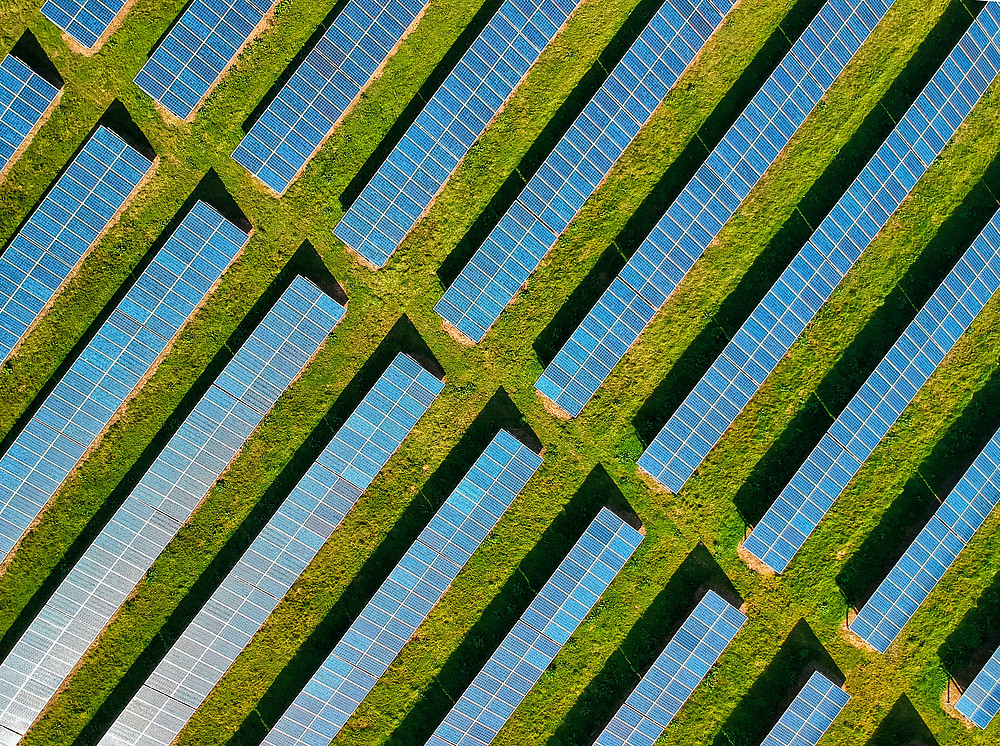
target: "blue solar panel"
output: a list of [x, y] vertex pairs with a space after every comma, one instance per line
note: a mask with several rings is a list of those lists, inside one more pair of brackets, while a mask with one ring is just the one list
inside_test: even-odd
[[710, 589], [696, 607], [597, 739], [594, 746], [652, 746], [722, 654], [746, 621], [746, 616]]
[[992, 656], [955, 705], [956, 710], [980, 729], [985, 729], [1000, 710], [1000, 649]]
[[815, 672], [784, 713], [760, 746], [816, 746], [822, 737], [850, 699], [849, 695], [831, 682], [819, 672]]
[[335, 228], [333, 233], [367, 261], [379, 267], [384, 265], [465, 155], [578, 4], [576, 0], [506, 0], [425, 107], [372, 179]]
[[51, 107], [59, 93], [59, 89], [52, 85], [14, 55], [8, 54], [0, 63], [0, 175], [9, 164], [11, 160], [39, 124], [46, 111]]
[[198, 201], [132, 287], [0, 459], [0, 560], [8, 554], [88, 449], [96, 442], [112, 417], [150, 369], [183, 324], [248, 240], [248, 236], [204, 203]]
[[253, 34], [274, 3], [268, 0], [193, 0], [136, 76], [135, 83], [145, 92], [180, 119], [189, 118]]
[[0, 726], [23, 734], [162, 551], [199, 504], [273, 404], [325, 340], [344, 313], [344, 309], [307, 280], [297, 277], [197, 404], [128, 497], [63, 580], [0, 666], [0, 678], [7, 683], [0, 695]]
[[584, 204], [716, 28], [733, 5], [733, 0], [667, 0], [613, 71], [466, 266], [434, 308], [441, 317], [468, 338], [478, 343]]
[[639, 545], [643, 536], [605, 507], [593, 521], [465, 692], [427, 742], [431, 746], [466, 746], [491, 743], [509, 718]]
[[657, 312], [803, 122], [888, 9], [891, 0], [828, 0], [776, 69], [621, 272], [536, 382], [536, 389], [572, 416], [577, 416]]
[[264, 740], [264, 746], [295, 746], [328, 742], [334, 738], [431, 611], [474, 552], [503, 515], [543, 460], [509, 433], [501, 430], [415, 541], [339, 643]]
[[172, 647], [100, 741], [101, 746], [169, 746], [280, 601], [359, 498], [368, 484], [353, 484], [345, 478], [346, 467], [335, 472], [332, 457], [357, 440], [359, 429], [369, 434], [359, 450], [382, 466], [444, 386], [406, 354], [400, 354], [383, 375], [280, 507], [222, 583]]
[[[879, 150], [692, 391], [639, 460], [639, 466], [669, 490], [678, 491], [719, 440], [803, 330], [936, 157], [997, 74], [996, 20], [1000, 12], [985, 13], [968, 31]], [[868, 446], [849, 449], [862, 461], [870, 452]], [[852, 436], [837, 431], [833, 434], [845, 447]], [[887, 371], [891, 381], [913, 361], [904, 361], [896, 372]], [[912, 341], [919, 349], [926, 341], [918, 331]], [[890, 424], [899, 415], [880, 411]], [[947, 350], [952, 343], [941, 338], [937, 341]], [[904, 402], [883, 403], [901, 410]], [[868, 440], [873, 448], [883, 433]], [[900, 354], [913, 355], [909, 345]]]
[[15, 236], [0, 257], [0, 360], [6, 358], [105, 229], [152, 166], [151, 161], [123, 141], [118, 135], [102, 126], [96, 130]]
[[124, 8], [128, 0], [46, 0], [41, 9], [42, 14], [85, 48], [92, 49], [102, 40], [114, 20]]
[[234, 151], [232, 157], [276, 193], [282, 194], [301, 171], [339, 121], [346, 110], [368, 84], [413, 23], [424, 6], [423, 0], [352, 0], [339, 12], [329, 28]]

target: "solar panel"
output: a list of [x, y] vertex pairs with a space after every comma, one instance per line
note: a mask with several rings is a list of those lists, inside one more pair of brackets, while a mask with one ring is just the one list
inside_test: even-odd
[[480, 341], [603, 179], [734, 4], [732, 0], [667, 0], [550, 154], [510, 208], [434, 308], [442, 318], [474, 342]]
[[276, 193], [283, 194], [292, 180], [301, 172], [351, 104], [372, 80], [378, 70], [411, 27], [424, 6], [423, 0], [350, 0], [337, 15], [331, 25], [240, 143], [231, 156]]
[[193, 0], [135, 77], [135, 84], [179, 119], [188, 119], [252, 36], [257, 27], [274, 4], [274, 0]]
[[570, 415], [577, 416], [684, 277], [795, 133], [888, 9], [891, 0], [827, 0], [795, 44], [627, 264], [535, 383], [536, 389]]
[[384, 163], [335, 228], [333, 233], [368, 262], [379, 267], [384, 265], [468, 151], [578, 4], [576, 0], [506, 0], [417, 117]]
[[614, 716], [595, 742], [595, 746], [651, 746], [660, 736], [733, 639], [746, 620], [745, 615], [733, 607], [714, 592], [709, 590]]
[[7, 683], [0, 693], [0, 726], [23, 734], [162, 551], [199, 504], [273, 404], [318, 349], [344, 313], [344, 309], [307, 280], [297, 277], [201, 398], [128, 497], [69, 572], [0, 665], [0, 678]]
[[293, 746], [328, 742], [334, 738], [400, 652], [540, 465], [543, 459], [506, 431], [501, 430], [434, 516], [319, 669], [264, 739], [264, 746]]
[[955, 709], [980, 729], [985, 729], [1000, 710], [1000, 649], [993, 655], [956, 703]]
[[[667, 489], [677, 492], [709, 453], [854, 264], [940, 152], [997, 74], [996, 20], [1000, 11], [985, 12], [956, 45], [948, 58], [862, 172], [660, 432], [637, 463]], [[910, 355], [913, 343], [920, 349], [926, 340], [916, 331], [916, 336], [899, 354]], [[849, 449], [862, 462], [870, 452], [868, 445]], [[898, 371], [884, 371], [891, 381], [912, 362], [903, 360]], [[838, 431], [834, 435], [844, 446], [854, 436]], [[879, 412], [890, 425], [900, 413]], [[882, 433], [869, 442], [872, 448], [885, 433], [879, 424], [874, 427]], [[898, 399], [887, 405], [899, 409], [906, 404]], [[913, 393], [908, 385], [902, 395], [907, 401]], [[942, 339], [937, 341], [946, 351], [952, 344]], [[850, 404], [848, 418], [862, 402]], [[872, 392], [863, 396], [877, 400], [880, 394]], [[924, 325], [936, 323], [935, 319], [924, 319]]]
[[46, 0], [41, 9], [42, 14], [85, 48], [92, 49], [102, 40], [112, 23], [125, 7], [127, 0]]
[[82, 148], [14, 237], [0, 257], [0, 360], [5, 359], [114, 218], [152, 166], [150, 161], [109, 129], [100, 126]]
[[59, 89], [52, 85], [26, 64], [12, 54], [8, 54], [0, 62], [0, 175], [9, 164], [11, 160], [37, 127], [46, 111], [51, 107], [59, 93]]
[[427, 742], [431, 746], [490, 744], [506, 722], [639, 545], [642, 535], [604, 507], [553, 574], [519, 620]]
[[815, 746], [826, 732], [849, 700], [850, 696], [820, 673], [815, 671], [760, 746]]
[[0, 459], [0, 560], [7, 556], [74, 467], [102, 434], [112, 417], [145, 376], [183, 324], [246, 243], [249, 237], [204, 202], [197, 202], [31, 418]]
[[401, 352], [271, 518], [216, 591], [210, 597], [100, 741], [100, 746], [169, 746], [215, 686], [368, 486], [367, 476], [354, 484], [344, 476], [349, 473], [348, 463], [362, 453], [380, 469], [442, 389], [443, 383]]

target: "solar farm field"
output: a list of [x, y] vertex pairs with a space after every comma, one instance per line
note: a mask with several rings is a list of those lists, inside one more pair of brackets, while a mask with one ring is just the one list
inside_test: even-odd
[[965, 0], [330, 0], [35, 0], [7, 0], [0, 9], [0, 741], [28, 746], [412, 744], [966, 746], [1000, 743], [1000, 434], [1000, 74], [1000, 3]]

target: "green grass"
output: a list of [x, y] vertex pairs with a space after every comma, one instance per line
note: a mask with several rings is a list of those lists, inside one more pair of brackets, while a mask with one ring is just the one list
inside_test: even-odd
[[791, 468], [783, 459], [825, 428], [823, 406], [843, 405], [845, 368], [868, 365], [907, 319], [897, 288], [916, 293], [969, 231], [969, 203], [984, 212], [993, 197], [980, 183], [1000, 148], [996, 86], [681, 495], [651, 490], [634, 472], [643, 433], [666, 418], [643, 403], [670, 400], [753, 305], [789, 256], [784, 240], [845, 182], [836, 179], [867, 146], [898, 95], [891, 87], [948, 7], [951, 25], [964, 11], [945, 0], [900, 0], [826, 99], [579, 419], [563, 422], [546, 413], [532, 387], [541, 369], [535, 341], [561, 337], [559, 311], [594, 270], [616, 265], [676, 188], [766, 67], [786, 46], [779, 23], [793, 30], [819, 0], [744, 0], [481, 345], [463, 348], [444, 333], [431, 307], [443, 291], [436, 273], [499, 191], [538, 164], [531, 143], [571, 121], [574, 89], [592, 79], [599, 57], [636, 6], [635, 0], [586, 0], [446, 187], [435, 206], [382, 272], [363, 270], [331, 236], [342, 194], [481, 6], [462, 0], [436, 0], [378, 80], [283, 199], [273, 199], [229, 158], [246, 118], [333, 5], [282, 0], [272, 27], [251, 45], [190, 125], [167, 124], [130, 81], [183, 3], [139, 0], [120, 29], [92, 59], [72, 54], [37, 10], [39, 2], [0, 5], [4, 50], [30, 27], [67, 81], [63, 101], [0, 188], [0, 239], [9, 237], [112, 100], [120, 99], [161, 157], [159, 169], [0, 376], [0, 433], [7, 434], [209, 170], [213, 169], [257, 229], [248, 247], [101, 444], [65, 485], [0, 577], [0, 649], [6, 651], [59, 570], [64, 551], [79, 551], [208, 381], [200, 371], [224, 361], [230, 337], [307, 239], [350, 298], [348, 315], [311, 366], [281, 401], [136, 591], [24, 743], [88, 744], [205, 596], [263, 516], [280, 500], [376, 371], [368, 356], [425, 345], [447, 373], [445, 391], [179, 738], [184, 746], [251, 742], [304, 682], [299, 672], [324, 653], [476, 453], [466, 432], [524, 424], [545, 447], [545, 464], [337, 740], [344, 744], [408, 744], [439, 720], [601, 500], [627, 500], [648, 532], [644, 544], [505, 729], [497, 743], [579, 744], [611, 712], [692, 602], [696, 587], [731, 583], [748, 604], [750, 622], [665, 735], [668, 744], [750, 743], [810, 662], [842, 671], [853, 699], [824, 743], [859, 744], [932, 737], [940, 744], [991, 744], [999, 728], [970, 733], [943, 713], [938, 702], [947, 677], [979, 652], [981, 620], [990, 617], [995, 591], [970, 614], [1000, 567], [996, 517], [978, 534], [887, 656], [858, 651], [838, 631], [847, 609], [841, 574], [896, 500], [922, 484], [939, 494], [970, 446], [993, 426], [999, 304], [991, 303], [851, 485], [784, 577], [761, 579], [736, 558], [746, 506], [758, 504]]

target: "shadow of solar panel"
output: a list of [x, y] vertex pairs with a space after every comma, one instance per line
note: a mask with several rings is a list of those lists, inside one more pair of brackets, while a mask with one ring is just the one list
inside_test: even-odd
[[595, 742], [595, 746], [652, 746], [724, 651], [746, 621], [746, 617], [710, 589], [692, 612]]
[[263, 741], [268, 746], [318, 743], [333, 739], [394, 660], [531, 477], [541, 464], [542, 458], [506, 431], [500, 431], [427, 525], [319, 669]]
[[379, 268], [384, 265], [448, 178], [577, 5], [576, 0], [507, 0], [489, 22], [404, 135], [402, 139], [335, 228], [334, 234], [366, 260]]
[[851, 697], [820, 673], [815, 671], [760, 746], [815, 746], [833, 723]]
[[956, 704], [955, 709], [980, 729], [985, 729], [1000, 710], [1000, 651], [996, 651], [960, 698]]
[[639, 545], [643, 536], [604, 507], [550, 578], [517, 623], [426, 743], [437, 746], [477, 743], [490, 744], [506, 722]]
[[[946, 144], [997, 74], [999, 64], [995, 22], [1000, 13], [987, 11], [973, 24], [875, 155], [651, 444], [637, 463], [667, 489], [678, 491], [713, 448], [830, 295]], [[862, 462], [867, 457], [916, 390], [905, 381], [885, 398], [867, 386], [852, 403], [830, 433]], [[878, 391], [877, 378], [898, 382], [900, 372], [918, 388], [943, 357], [938, 349], [947, 351], [964, 328], [953, 320], [936, 330], [932, 341], [922, 330], [941, 325], [934, 300], [907, 333], [910, 338], [895, 353], [904, 357], [890, 364], [871, 381]], [[959, 307], [955, 310], [967, 325], [972, 318]], [[874, 413], [865, 402], [877, 407]]]
[[9, 164], [12, 158], [25, 142], [55, 99], [60, 91], [15, 56], [9, 54], [0, 61], [0, 173]]
[[0, 360], [6, 358], [106, 228], [152, 166], [151, 162], [109, 129], [99, 126], [20, 229], [0, 257]]
[[275, 3], [268, 0], [193, 0], [135, 77], [135, 84], [179, 119], [187, 119], [217, 82]]
[[113, 416], [144, 377], [193, 311], [246, 243], [249, 237], [203, 202], [197, 202], [151, 262], [0, 459], [0, 558], [8, 554], [85, 453], [96, 441]]
[[[300, 372], [344, 314], [344, 308], [303, 277], [296, 277], [181, 425], [127, 499], [66, 576], [0, 666], [0, 677], [10, 685], [0, 692], [0, 725], [22, 735], [63, 682], [66, 676], [219, 477], [287, 385], [278, 388], [274, 381], [290, 381], [286, 366]], [[256, 371], [251, 378], [242, 377], [242, 371]], [[71, 648], [65, 639], [80, 640]]]
[[667, 0], [522, 191], [517, 199], [434, 308], [441, 317], [474, 342], [480, 341], [603, 179], [732, 7], [732, 0], [701, 0], [697, 2]]
[[113, 22], [126, 5], [126, 0], [46, 0], [41, 9], [42, 14], [85, 48], [92, 49], [99, 42]]
[[577, 416], [730, 217], [816, 105], [888, 9], [888, 0], [834, 0], [826, 2], [795, 44], [640, 247], [534, 385], [539, 392], [572, 416]]
[[409, 29], [424, 6], [423, 0], [375, 0], [368, 2], [353, 0], [339, 12], [330, 27], [233, 152], [232, 157], [273, 191], [281, 195], [315, 153], [349, 106], [355, 100]]

